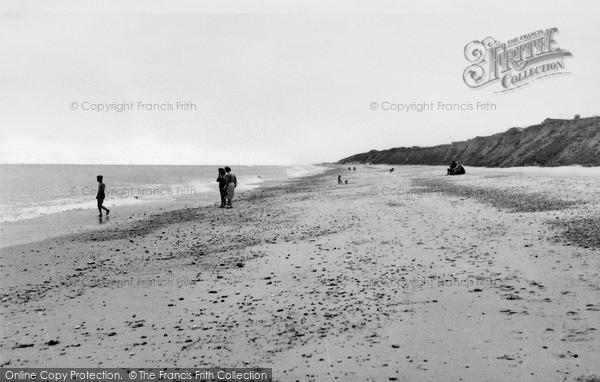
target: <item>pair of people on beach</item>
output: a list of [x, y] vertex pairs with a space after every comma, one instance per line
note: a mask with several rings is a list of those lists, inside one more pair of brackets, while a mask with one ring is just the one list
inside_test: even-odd
[[217, 180], [216, 180], [219, 184], [219, 188], [221, 199], [221, 204], [219, 208], [232, 208], [232, 204], [231, 202], [234, 197], [234, 191], [237, 186], [237, 179], [235, 175], [231, 171], [230, 167], [226, 166], [226, 167], [217, 169], [219, 174]]
[[460, 161], [457, 163], [453, 160], [447, 170], [447, 175], [462, 175], [466, 172], [462, 164]]

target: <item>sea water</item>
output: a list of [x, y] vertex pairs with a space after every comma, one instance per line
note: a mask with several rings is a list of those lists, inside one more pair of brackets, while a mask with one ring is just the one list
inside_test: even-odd
[[[210, 194], [218, 200], [218, 166], [144, 165], [95, 165], [1, 164], [0, 169], [0, 223], [38, 217], [44, 215], [78, 209], [95, 209], [98, 184], [96, 180], [96, 175], [102, 175], [106, 188], [105, 205], [109, 208], [120, 205], [135, 204], [161, 200], [174, 200], [185, 197], [205, 197]], [[305, 165], [301, 166], [232, 166], [232, 172], [238, 177], [238, 191], [259, 187], [262, 182], [311, 175], [326, 169], [319, 166]]]

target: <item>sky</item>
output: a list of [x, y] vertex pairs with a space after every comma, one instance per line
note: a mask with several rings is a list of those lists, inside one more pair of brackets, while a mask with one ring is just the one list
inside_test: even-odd
[[[567, 118], [600, 115], [600, 25], [596, 20], [600, 12], [599, 1], [481, 1], [274, 1], [87, 1], [14, 1], [0, 1], [0, 135], [0, 163], [289, 165], [333, 162], [357, 153], [403, 146], [429, 146], [499, 133], [513, 127], [524, 127], [542, 122], [545, 118]], [[469, 64], [464, 53], [466, 44], [492, 36], [501, 43], [531, 32], [557, 27], [556, 44], [573, 55], [564, 59], [566, 74], [548, 77], [504, 94], [499, 83], [476, 89], [468, 87], [463, 80], [463, 72]], [[390, 111], [391, 104], [432, 103], [458, 104], [494, 103], [495, 111], [460, 110]], [[126, 104], [131, 110], [115, 111]]]

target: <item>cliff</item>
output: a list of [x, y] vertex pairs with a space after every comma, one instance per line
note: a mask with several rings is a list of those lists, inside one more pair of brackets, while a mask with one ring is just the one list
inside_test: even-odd
[[461, 161], [467, 166], [498, 167], [531, 166], [556, 166], [569, 165], [600, 166], [600, 116], [589, 118], [576, 118], [571, 120], [547, 119], [540, 124], [522, 128], [511, 128], [505, 132], [483, 137], [477, 137], [464, 141], [430, 147], [395, 148], [381, 151], [373, 150], [366, 153], [358, 154], [339, 160], [339, 164], [359, 163], [409, 165], [448, 165], [452, 160]]

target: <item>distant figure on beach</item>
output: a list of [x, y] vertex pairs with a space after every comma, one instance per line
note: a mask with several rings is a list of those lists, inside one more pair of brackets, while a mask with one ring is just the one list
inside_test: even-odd
[[447, 175], [452, 175], [452, 173], [456, 167], [457, 165], [457, 163], [453, 160], [450, 165], [447, 171]]
[[351, 167], [348, 167], [348, 170], [351, 171]]
[[226, 206], [226, 197], [227, 193], [226, 189], [227, 183], [225, 176], [226, 173], [224, 168], [219, 168], [218, 171], [218, 178], [215, 180], [218, 182], [221, 201], [221, 204], [219, 208], [225, 208]]
[[353, 170], [356, 171], [356, 167], [353, 167]]
[[449, 175], [462, 175], [466, 173], [466, 171], [463, 166], [462, 164], [463, 163], [459, 161], [455, 168], [450, 171], [449, 169], [448, 174]]
[[394, 168], [392, 168], [388, 171], [391, 173], [394, 172]]
[[338, 175], [338, 184], [342, 184], [343, 183], [341, 177], [341, 175]]
[[232, 208], [231, 200], [234, 198], [234, 190], [237, 186], [237, 179], [235, 175], [231, 172], [231, 168], [227, 166], [224, 169], [226, 173], [224, 177], [224, 178], [226, 182], [226, 190], [227, 208]]
[[103, 176], [98, 174], [97, 179], [99, 185], [96, 198], [97, 200], [97, 204], [99, 212], [99, 217], [102, 217], [102, 210], [103, 208], [106, 212], [107, 217], [111, 211], [102, 205], [105, 198], [105, 185], [103, 182]]

